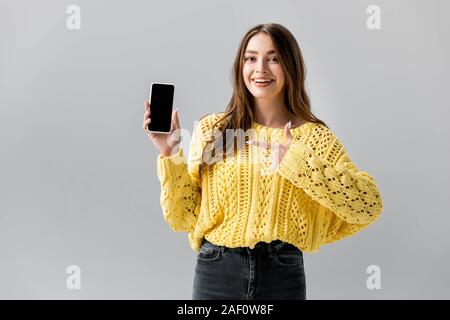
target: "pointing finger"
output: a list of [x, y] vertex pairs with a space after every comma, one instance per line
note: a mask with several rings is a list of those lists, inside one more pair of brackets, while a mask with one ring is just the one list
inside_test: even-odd
[[290, 121], [285, 125], [284, 130], [285, 136], [287, 140], [287, 142], [291, 141], [293, 137], [290, 131], [291, 127], [291, 121]]

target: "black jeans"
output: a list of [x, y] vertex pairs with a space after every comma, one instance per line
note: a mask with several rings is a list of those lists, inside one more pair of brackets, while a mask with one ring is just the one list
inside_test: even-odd
[[197, 256], [192, 296], [193, 300], [203, 299], [208, 300], [218, 299], [223, 300], [252, 300], [265, 299], [270, 300], [281, 299], [292, 300], [296, 299], [306, 300], [306, 285], [302, 251], [290, 243], [277, 240], [270, 243], [262, 242], [257, 243], [253, 250], [247, 247], [230, 248], [216, 245], [204, 239], [200, 251]]

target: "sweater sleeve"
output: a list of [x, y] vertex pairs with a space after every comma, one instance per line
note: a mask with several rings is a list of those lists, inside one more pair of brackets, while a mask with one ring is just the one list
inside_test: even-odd
[[200, 162], [198, 158], [201, 153], [203, 144], [201, 138], [200, 132], [202, 127], [200, 123], [195, 128], [190, 144], [188, 162], [181, 147], [177, 152], [169, 156], [158, 155], [157, 164], [157, 172], [161, 187], [160, 203], [163, 213], [164, 219], [174, 232], [191, 232], [194, 228], [199, 214], [201, 203], [201, 186], [199, 168]]
[[374, 178], [366, 172], [360, 171], [352, 161], [338, 138], [333, 134], [331, 130], [321, 124], [317, 124], [315, 129], [308, 138], [309, 142], [305, 142], [299, 137], [295, 137], [276, 171], [279, 175], [287, 179], [297, 187], [302, 188], [312, 199], [333, 212], [342, 220], [341, 231], [341, 236], [356, 232], [378, 219], [383, 207], [382, 200]]

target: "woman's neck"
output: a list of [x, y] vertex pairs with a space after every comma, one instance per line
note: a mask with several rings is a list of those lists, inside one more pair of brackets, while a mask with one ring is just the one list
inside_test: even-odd
[[262, 110], [260, 107], [255, 107], [255, 122], [256, 122], [264, 126], [278, 128], [283, 128], [287, 122], [291, 121], [291, 127], [297, 127], [303, 124], [305, 121], [295, 115], [291, 113], [283, 106], [279, 107], [273, 108], [266, 108]]

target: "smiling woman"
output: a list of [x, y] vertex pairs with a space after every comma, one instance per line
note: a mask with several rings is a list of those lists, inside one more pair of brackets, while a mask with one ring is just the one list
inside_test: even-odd
[[[350, 158], [338, 137], [320, 120], [312, 114], [304, 83], [306, 71], [300, 49], [293, 35], [283, 26], [274, 23], [258, 25], [250, 29], [242, 39], [233, 67], [233, 94], [225, 112], [206, 115], [198, 122], [191, 141], [187, 165], [182, 147], [169, 156], [158, 155], [158, 174], [161, 184], [161, 205], [166, 221], [174, 231], [188, 232], [189, 243], [197, 256], [192, 299], [306, 299], [306, 280], [302, 252], [315, 252], [322, 246], [355, 234], [377, 220], [382, 210], [382, 200], [374, 178], [366, 172], [360, 171]], [[235, 136], [228, 140], [228, 131], [240, 132], [252, 129], [258, 139], [245, 143], [237, 142], [238, 148], [234, 148]], [[259, 156], [261, 147], [266, 148], [272, 161], [272, 170], [267, 174], [264, 169], [265, 163]], [[220, 150], [234, 150], [224, 154]], [[220, 159], [211, 162], [211, 157]]]

